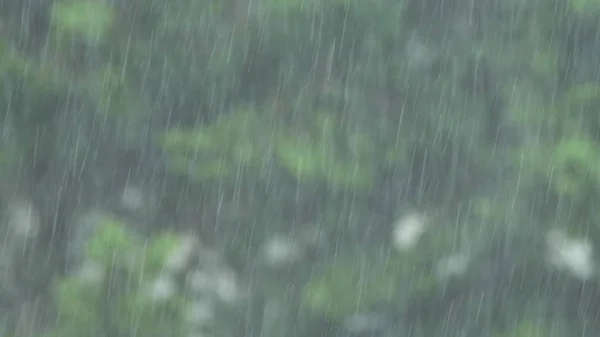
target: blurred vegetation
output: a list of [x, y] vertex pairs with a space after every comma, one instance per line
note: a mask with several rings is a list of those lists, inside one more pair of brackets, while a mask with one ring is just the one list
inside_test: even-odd
[[[600, 157], [597, 20], [598, 0], [499, 1], [382, 1], [217, 0], [201, 2], [186, 0], [77, 0], [29, 1], [0, 1], [0, 89], [2, 202], [13, 194], [29, 194], [45, 220], [31, 267], [40, 270], [35, 293], [52, 292], [59, 323], [46, 335], [183, 336], [186, 299], [179, 297], [157, 306], [142, 295], [143, 286], [158, 276], [168, 250], [178, 244], [171, 234], [153, 234], [171, 224], [196, 228], [213, 243], [231, 253], [243, 272], [258, 258], [258, 247], [276, 232], [295, 231], [298, 224], [314, 223], [336, 238], [315, 258], [299, 268], [290, 316], [278, 333], [293, 335], [299, 325], [342, 329], [345, 317], [384, 306], [391, 314], [389, 330], [413, 336], [430, 336], [456, 330], [463, 336], [551, 336], [553, 331], [576, 336], [597, 336], [600, 329], [594, 315], [600, 305], [595, 282], [590, 291], [578, 282], [543, 270], [543, 237], [549, 229], [557, 226], [599, 241]], [[111, 204], [118, 189], [133, 177], [160, 194], [155, 217], [143, 218], [144, 235], [152, 237], [148, 245], [125, 229], [124, 223], [107, 219], [91, 241], [86, 254], [103, 268], [104, 278], [95, 284], [68, 274], [64, 255], [71, 231], [78, 226], [73, 214], [80, 209]], [[390, 223], [411, 207], [436, 213], [433, 229], [426, 233], [414, 253], [390, 252]], [[458, 283], [436, 279], [436, 261], [463, 251], [476, 256], [473, 268]], [[261, 336], [259, 299], [245, 307], [241, 336]], [[547, 313], [528, 312], [528, 301], [545, 304]], [[269, 284], [268, 275], [250, 273], [258, 285]], [[358, 250], [364, 256], [362, 269], [351, 259]], [[145, 263], [127, 264], [131, 256]], [[580, 309], [584, 298], [589, 309]]]
[[85, 43], [92, 44], [96, 41], [104, 38], [113, 24], [114, 17], [111, 9], [106, 3], [87, 0], [64, 0], [54, 2], [52, 7], [51, 22], [57, 38], [69, 40], [74, 39], [82, 39]]
[[181, 295], [175, 294], [164, 301], [153, 300], [149, 291], [153, 282], [159, 277], [169, 253], [179, 244], [177, 238], [167, 234], [158, 236], [149, 243], [145, 245], [125, 229], [125, 224], [113, 219], [105, 219], [89, 242], [88, 251], [90, 262], [101, 266], [97, 274], [69, 276], [60, 280], [55, 284], [53, 291], [58, 308], [58, 321], [53, 330], [44, 335], [61, 337], [86, 335], [91, 336], [104, 336], [108, 334], [116, 336], [134, 336], [140, 334], [147, 336], [186, 336], [188, 323], [186, 319], [190, 309], [188, 300]]

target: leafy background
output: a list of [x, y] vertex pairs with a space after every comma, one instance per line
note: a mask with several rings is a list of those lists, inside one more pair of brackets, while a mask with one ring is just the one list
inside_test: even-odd
[[[598, 277], [583, 281], [547, 266], [545, 235], [551, 228], [563, 229], [571, 238], [600, 240], [598, 204], [600, 173], [597, 39], [600, 4], [595, 0], [495, 1], [371, 0], [359, 1], [237, 0], [81, 0], [25, 1], [0, 1], [0, 204], [3, 217], [1, 316], [5, 335], [100, 336], [321, 336], [357, 333], [348, 327], [354, 316], [378, 324], [367, 333], [378, 336], [598, 336]], [[396, 252], [390, 235], [397, 220], [412, 211], [427, 213], [429, 229], [411, 252]], [[264, 247], [278, 234], [291, 247], [302, 247], [302, 257], [279, 270], [262, 263]], [[468, 255], [469, 267], [458, 279], [440, 280], [436, 275], [435, 263], [454, 254]], [[202, 239], [195, 247], [195, 265], [173, 269], [172, 254], [186, 247], [191, 236]], [[167, 300], [156, 300], [148, 290], [159, 286], [153, 294], [168, 293]]]

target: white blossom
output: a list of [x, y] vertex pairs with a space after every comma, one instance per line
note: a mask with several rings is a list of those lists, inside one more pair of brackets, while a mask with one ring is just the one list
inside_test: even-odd
[[149, 295], [151, 299], [158, 301], [162, 301], [167, 300], [172, 297], [175, 293], [176, 289], [175, 282], [171, 278], [163, 276], [155, 280], [152, 284]]
[[229, 303], [234, 302], [238, 300], [243, 296], [238, 286], [237, 277], [234, 271], [227, 268], [223, 268], [217, 272], [215, 276], [216, 282], [215, 292], [217, 296], [221, 301]]
[[436, 275], [439, 280], [446, 280], [453, 277], [457, 277], [465, 274], [467, 270], [469, 263], [469, 256], [464, 253], [457, 253], [443, 258], [437, 263], [436, 268]]
[[267, 243], [263, 246], [262, 253], [263, 257], [266, 263], [271, 266], [276, 267], [288, 264], [296, 261], [302, 258], [303, 250], [299, 244], [288, 238], [281, 236], [276, 236], [265, 242]]
[[548, 261], [557, 268], [566, 270], [578, 278], [583, 280], [588, 279], [595, 274], [595, 268], [593, 260], [593, 247], [591, 242], [586, 239], [576, 239], [570, 238], [562, 232], [556, 229], [547, 232], [546, 240], [548, 249], [547, 254]]
[[105, 269], [99, 264], [92, 261], [87, 261], [80, 267], [76, 274], [79, 279], [92, 283], [97, 283], [101, 282], [104, 278], [105, 274]]
[[198, 255], [199, 259], [199, 263], [202, 268], [210, 268], [212, 269], [217, 268], [224, 263], [222, 256], [218, 252], [213, 249], [205, 248], [199, 249]]
[[16, 238], [25, 240], [33, 238], [39, 233], [41, 226], [41, 221], [38, 213], [30, 202], [22, 201], [12, 202], [9, 206], [9, 212], [10, 216], [9, 221], [9, 228]]
[[193, 291], [197, 293], [204, 293], [209, 291], [213, 291], [215, 287], [215, 278], [208, 273], [204, 271], [199, 270], [195, 270], [189, 273], [187, 281], [188, 287]]
[[201, 299], [203, 300], [198, 300], [193, 303], [188, 313], [188, 321], [192, 324], [199, 326], [204, 326], [213, 322], [215, 317], [215, 312], [214, 303], [205, 299]]
[[392, 235], [392, 243], [395, 248], [400, 251], [406, 251], [415, 247], [419, 239], [426, 229], [427, 227], [425, 215], [414, 213], [403, 217], [397, 221], [394, 227]]
[[120, 201], [121, 205], [125, 208], [129, 210], [134, 211], [139, 210], [143, 205], [145, 197], [143, 191], [139, 188], [132, 186], [126, 186], [123, 190]]
[[209, 294], [215, 295], [221, 301], [230, 303], [236, 301], [242, 297], [242, 293], [239, 288], [236, 273], [228, 267], [222, 266], [218, 268], [201, 270], [196, 270], [190, 273], [187, 280], [188, 286], [195, 293], [204, 295]]
[[179, 272], [183, 270], [189, 265], [190, 261], [194, 254], [197, 250], [200, 245], [199, 241], [193, 236], [189, 235], [181, 238], [181, 242], [168, 256], [166, 262], [166, 266], [167, 270], [173, 273]]
[[343, 323], [344, 327], [350, 332], [354, 334], [359, 334], [379, 329], [385, 326], [386, 322], [385, 318], [381, 315], [374, 313], [359, 313], [354, 315], [346, 317]]

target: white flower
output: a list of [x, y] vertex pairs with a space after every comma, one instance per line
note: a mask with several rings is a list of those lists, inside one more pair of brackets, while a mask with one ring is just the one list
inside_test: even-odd
[[565, 269], [576, 277], [584, 280], [590, 278], [595, 272], [595, 268], [592, 255], [593, 251], [592, 243], [586, 239], [573, 239], [568, 237], [557, 229], [553, 229], [547, 233], [546, 240], [548, 248], [547, 255], [548, 261], [553, 265], [560, 269]]
[[229, 303], [234, 302], [241, 298], [242, 294], [238, 287], [237, 276], [233, 270], [226, 266], [222, 266], [218, 268], [203, 270], [197, 270], [189, 274], [187, 283], [191, 290], [199, 294], [209, 294], [216, 295], [219, 300]]
[[215, 282], [214, 278], [207, 273], [199, 270], [194, 270], [196, 271], [191, 272], [188, 276], [187, 282], [190, 289], [195, 292], [200, 294], [208, 291], [212, 291], [215, 287]]
[[213, 249], [203, 248], [198, 253], [199, 261], [199, 265], [203, 268], [218, 268], [223, 262], [223, 258], [218, 252]]
[[301, 246], [292, 240], [282, 236], [275, 236], [268, 241], [264, 246], [262, 250], [262, 254], [267, 264], [271, 266], [276, 267], [294, 262], [300, 259], [303, 254]]
[[91, 283], [97, 283], [101, 282], [104, 278], [105, 274], [105, 269], [100, 265], [92, 261], [86, 261], [80, 268], [75, 275], [81, 279]]
[[458, 253], [442, 258], [436, 266], [436, 274], [439, 280], [446, 280], [452, 277], [462, 276], [467, 270], [469, 263], [469, 255], [462, 253]]
[[145, 197], [144, 192], [140, 189], [136, 187], [132, 186], [126, 186], [123, 191], [121, 197], [120, 201], [122, 206], [127, 209], [133, 211], [139, 210], [143, 206]]
[[221, 301], [229, 303], [239, 300], [242, 296], [237, 284], [237, 279], [236, 275], [234, 271], [227, 268], [217, 271], [215, 277], [216, 281], [215, 292], [217, 296]]
[[401, 218], [397, 221], [394, 227], [392, 235], [392, 243], [395, 248], [400, 251], [406, 251], [415, 247], [420, 237], [427, 228], [426, 219], [424, 215], [414, 213]]
[[199, 326], [203, 326], [212, 323], [215, 317], [215, 310], [214, 305], [211, 301], [205, 300], [196, 300], [192, 305], [188, 314], [188, 321], [192, 324]]
[[41, 222], [39, 215], [31, 203], [24, 201], [19, 201], [17, 202], [12, 202], [9, 206], [10, 217], [9, 220], [9, 228], [16, 237], [18, 239], [22, 239], [26, 240], [35, 237], [40, 232]]
[[175, 283], [171, 278], [165, 277], [164, 276], [155, 280], [152, 284], [149, 295], [151, 299], [158, 301], [162, 301], [167, 300], [172, 297], [175, 293], [176, 288]]
[[380, 329], [385, 326], [386, 322], [385, 318], [383, 316], [376, 313], [359, 313], [354, 315], [346, 317], [343, 324], [346, 329], [350, 332], [354, 334], [359, 334], [367, 332], [374, 331]]
[[414, 31], [411, 36], [408, 40], [406, 44], [405, 51], [405, 58], [412, 67], [427, 67], [432, 65], [439, 56], [439, 50], [429, 43], [429, 45]]
[[166, 267], [169, 272], [176, 273], [182, 271], [187, 267], [196, 250], [200, 245], [199, 241], [194, 237], [190, 235], [181, 238], [181, 242], [168, 256], [166, 262]]

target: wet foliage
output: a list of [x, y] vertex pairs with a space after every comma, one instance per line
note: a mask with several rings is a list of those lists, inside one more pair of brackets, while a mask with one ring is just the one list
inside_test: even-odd
[[600, 121], [598, 0], [495, 1], [447, 0], [302, 0], [51, 0], [0, 1], [0, 231], [4, 237], [0, 265], [5, 276], [0, 293], [1, 334], [13, 336], [220, 336], [224, 337], [335, 336], [423, 336], [506, 337], [597, 336], [599, 332], [600, 286], [595, 245], [600, 239]]

